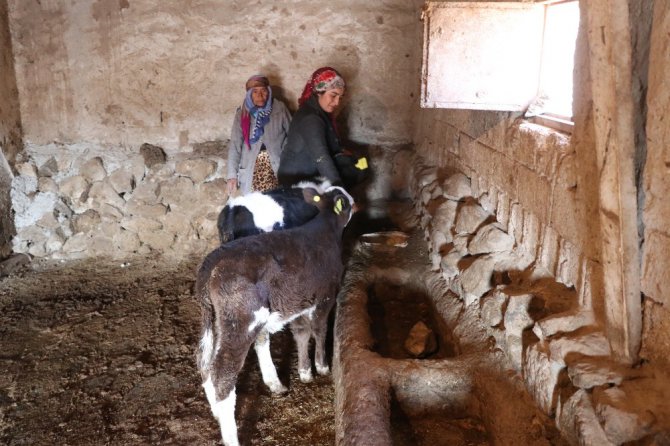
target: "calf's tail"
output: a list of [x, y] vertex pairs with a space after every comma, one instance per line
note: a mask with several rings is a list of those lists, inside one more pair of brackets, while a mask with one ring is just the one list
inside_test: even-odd
[[213, 323], [215, 312], [212, 302], [208, 284], [212, 269], [210, 264], [212, 259], [209, 255], [200, 267], [196, 280], [195, 291], [195, 295], [199, 302], [201, 309], [201, 336], [197, 356], [197, 363], [204, 380], [207, 376], [214, 355], [215, 335], [213, 328]]

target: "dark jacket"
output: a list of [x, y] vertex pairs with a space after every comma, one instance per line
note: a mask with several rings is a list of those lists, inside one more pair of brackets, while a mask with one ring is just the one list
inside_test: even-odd
[[333, 158], [342, 151], [334, 128], [329, 115], [319, 107], [317, 95], [313, 95], [301, 106], [292, 119], [288, 133], [286, 145], [281, 155], [278, 173], [278, 180], [280, 185], [290, 186], [304, 180], [311, 180], [317, 177], [324, 177], [329, 180], [335, 185], [341, 185], [342, 181]]

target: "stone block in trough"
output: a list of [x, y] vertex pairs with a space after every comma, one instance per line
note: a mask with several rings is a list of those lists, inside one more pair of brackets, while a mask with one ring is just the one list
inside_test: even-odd
[[556, 411], [556, 426], [562, 434], [571, 444], [590, 445], [615, 446], [607, 437], [599, 422], [594, 410], [590, 396], [586, 391], [580, 389], [569, 398], [564, 401], [559, 398]]
[[552, 359], [545, 347], [544, 343], [539, 342], [532, 345], [526, 349], [526, 357], [523, 363], [523, 375], [525, 378], [526, 387], [540, 409], [547, 415], [552, 416], [554, 412], [557, 401], [557, 386], [559, 381], [560, 373], [564, 370], [565, 366], [562, 360], [557, 361]]
[[487, 326], [494, 327], [498, 325], [503, 321], [505, 305], [508, 296], [500, 290], [494, 290], [493, 292], [486, 296], [481, 300], [480, 317], [487, 325]]
[[596, 413], [607, 437], [613, 444], [623, 444], [639, 440], [653, 433], [657, 418], [651, 410], [638, 410], [631, 402], [631, 396], [619, 387], [605, 388], [598, 388], [594, 390], [593, 397]]

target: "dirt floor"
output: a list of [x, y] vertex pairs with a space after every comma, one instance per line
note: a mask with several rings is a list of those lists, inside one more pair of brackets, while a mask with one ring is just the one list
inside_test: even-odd
[[[192, 295], [197, 259], [179, 264], [168, 264], [149, 259], [138, 259], [129, 263], [84, 261], [72, 262], [33, 262], [0, 282], [0, 445], [214, 445], [220, 442], [219, 428], [209, 410], [195, 364], [195, 348], [199, 339], [200, 321], [199, 307]], [[332, 445], [334, 441], [333, 389], [331, 377], [317, 377], [312, 384], [302, 384], [297, 377], [294, 345], [289, 331], [272, 336], [272, 350], [280, 377], [290, 391], [283, 397], [272, 396], [262, 383], [254, 353], [249, 355], [238, 383], [237, 418], [243, 445]]]
[[[195, 352], [200, 336], [200, 308], [193, 295], [196, 270], [202, 258], [198, 257], [178, 263], [143, 257], [125, 262], [99, 261], [53, 261], [37, 260], [17, 268], [8, 276], [0, 270], [0, 444], [9, 446], [28, 445], [220, 445], [220, 431], [207, 403], [196, 366]], [[335, 443], [333, 402], [334, 394], [332, 378], [315, 375], [314, 383], [304, 384], [298, 379], [295, 346], [290, 330], [272, 335], [271, 350], [279, 376], [290, 392], [281, 396], [273, 396], [263, 384], [255, 353], [248, 354], [243, 371], [238, 378], [236, 416], [240, 441], [244, 445], [320, 446]], [[394, 228], [387, 219], [370, 219], [362, 212], [349, 223], [345, 236], [344, 261], [360, 233]]]
[[[194, 356], [200, 336], [200, 310], [192, 292], [200, 257], [177, 263], [149, 257], [125, 261], [34, 261], [14, 269], [9, 276], [0, 264], [0, 445], [220, 445], [220, 432], [202, 390]], [[272, 336], [272, 354], [281, 380], [290, 390], [283, 396], [273, 396], [263, 384], [255, 355], [251, 351], [237, 382], [236, 418], [242, 445], [318, 446], [335, 444], [334, 390], [332, 378], [315, 375], [315, 381], [306, 385], [298, 380], [294, 341], [288, 329]], [[429, 324], [437, 336], [438, 348], [428, 360], [454, 357], [453, 342], [441, 319], [434, 317], [430, 300], [424, 292], [381, 282], [370, 287], [367, 307], [371, 334], [375, 340], [375, 351], [382, 359], [404, 360], [409, 357], [402, 346], [409, 330], [420, 319]], [[407, 414], [399, 402], [392, 399], [390, 414], [394, 445], [454, 445], [517, 444], [509, 441], [493, 441], [482, 420], [471, 416], [446, 417], [436, 413]], [[361, 233], [397, 229], [387, 221], [354, 220], [345, 231], [345, 259], [351, 255], [351, 246]], [[565, 445], [554, 427], [539, 424], [538, 441], [523, 444]], [[514, 392], [490, 394], [500, 407], [514, 399], [527, 419], [537, 410], [519, 399]], [[515, 426], [520, 414], [515, 410], [501, 418], [504, 431]], [[402, 258], [427, 264], [423, 250], [415, 253], [404, 252]], [[408, 271], [407, 265], [384, 255], [383, 261]], [[414, 240], [422, 234], [413, 233]]]

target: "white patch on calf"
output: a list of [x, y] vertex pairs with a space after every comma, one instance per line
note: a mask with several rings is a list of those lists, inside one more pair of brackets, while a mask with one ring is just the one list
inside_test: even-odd
[[273, 393], [277, 394], [286, 392], [288, 389], [284, 387], [279, 379], [271, 357], [270, 346], [270, 336], [266, 331], [262, 331], [259, 334], [255, 344], [255, 348], [264, 383], [266, 384]]
[[270, 313], [268, 307], [263, 307], [258, 310], [254, 312], [254, 319], [248, 328], [248, 332], [253, 331], [256, 327], [264, 325], [270, 317]]
[[211, 329], [207, 329], [203, 335], [202, 339], [200, 341], [200, 348], [202, 352], [200, 360], [200, 368], [204, 370], [208, 366], [211, 361], [213, 353], [213, 334]]
[[270, 313], [268, 307], [263, 307], [254, 312], [254, 319], [248, 328], [249, 333], [261, 325], [270, 333], [275, 333], [283, 329], [286, 324], [301, 316], [305, 315], [309, 318], [312, 319], [317, 306], [312, 306], [292, 315], [285, 319], [282, 319], [281, 313], [275, 312]]
[[275, 333], [282, 330], [286, 323], [290, 321], [291, 319], [286, 320], [282, 320], [280, 312], [274, 312], [270, 314], [265, 326], [266, 330], [270, 333]]
[[234, 413], [235, 411], [236, 397], [235, 388], [233, 388], [227, 397], [223, 400], [215, 403], [212, 407], [212, 411], [215, 417], [219, 421], [223, 443], [227, 446], [238, 446], [239, 444], [237, 434], [237, 430]]
[[255, 226], [265, 232], [271, 232], [275, 224], [279, 223], [282, 227], [284, 223], [284, 209], [274, 200], [270, 197], [259, 192], [253, 192], [253, 193], [231, 199], [228, 204], [231, 208], [235, 206], [245, 206], [253, 215], [254, 222]]
[[215, 391], [212, 380], [211, 379], [211, 374], [208, 378], [202, 385], [205, 391], [207, 399], [213, 411], [214, 405], [216, 404], [216, 400]]
[[304, 383], [308, 383], [313, 381], [313, 377], [311, 369], [304, 370], [300, 369], [298, 371], [299, 373], [299, 377], [300, 381]]
[[324, 376], [329, 374], [330, 372], [329, 366], [327, 365], [321, 365], [317, 363], [316, 365], [316, 369], [318, 374]]
[[332, 183], [328, 180], [322, 177], [320, 177], [315, 180], [319, 182], [304, 180], [291, 187], [300, 188], [312, 188], [316, 190], [319, 194], [323, 194], [328, 189], [332, 186]]

